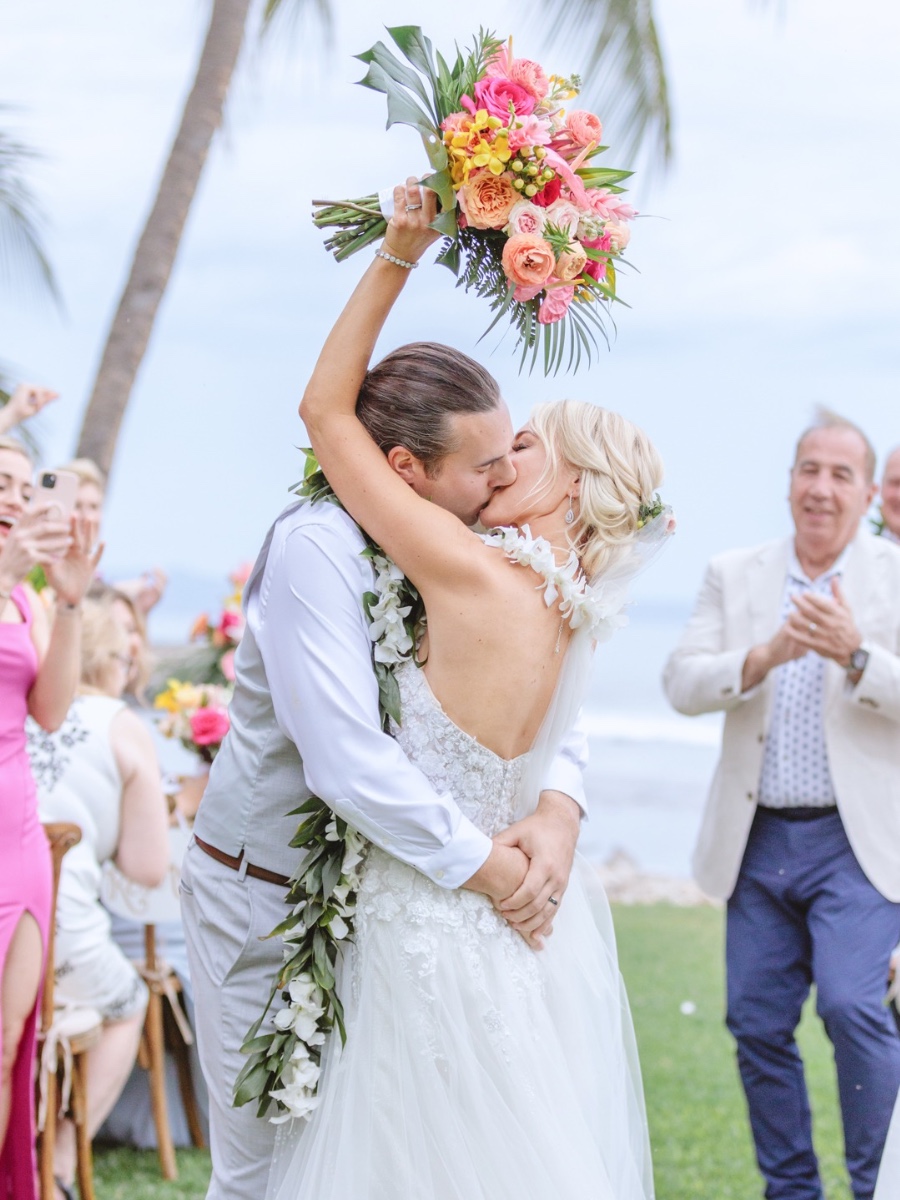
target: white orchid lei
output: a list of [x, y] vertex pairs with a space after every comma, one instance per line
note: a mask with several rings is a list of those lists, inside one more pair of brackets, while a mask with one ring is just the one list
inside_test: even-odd
[[616, 630], [627, 624], [627, 617], [622, 613], [624, 589], [603, 587], [592, 588], [583, 574], [576, 554], [572, 550], [564, 564], [558, 564], [551, 545], [544, 536], [533, 537], [527, 524], [521, 529], [502, 527], [482, 536], [487, 545], [499, 547], [513, 561], [529, 567], [545, 580], [538, 587], [543, 588], [545, 605], [549, 608], [557, 604], [561, 615], [574, 630], [587, 623], [595, 641], [601, 642], [610, 639]]
[[[273, 1103], [277, 1110], [271, 1121], [277, 1124], [294, 1118], [309, 1119], [317, 1105], [322, 1051], [329, 1034], [336, 1028], [344, 1044], [346, 1032], [336, 978], [342, 944], [352, 938], [360, 873], [369, 843], [317, 797], [311, 797], [292, 813], [303, 819], [289, 845], [305, 852], [289, 884], [285, 900], [291, 912], [269, 935], [284, 940], [283, 961], [263, 1013], [248, 1032], [241, 1051], [249, 1056], [235, 1083], [234, 1105], [257, 1101], [257, 1115], [263, 1117]], [[397, 666], [411, 657], [424, 608], [414, 587], [379, 547], [368, 539], [363, 555], [371, 559], [375, 574], [374, 590], [364, 595], [383, 722], [400, 721], [400, 693], [393, 673]], [[303, 480], [296, 490], [312, 503], [323, 501], [339, 503], [309, 450]], [[262, 1029], [278, 995], [282, 1004]]]

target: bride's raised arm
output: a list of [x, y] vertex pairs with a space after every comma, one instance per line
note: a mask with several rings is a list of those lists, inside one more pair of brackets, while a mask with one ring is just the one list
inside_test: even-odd
[[382, 245], [327, 338], [299, 408], [317, 459], [335, 492], [351, 516], [381, 545], [420, 590], [433, 583], [461, 585], [480, 559], [472, 547], [480, 544], [458, 518], [418, 495], [395, 472], [356, 415], [356, 403], [377, 338], [414, 265], [439, 235], [428, 227], [436, 212], [436, 197], [412, 179], [394, 189], [394, 212]]

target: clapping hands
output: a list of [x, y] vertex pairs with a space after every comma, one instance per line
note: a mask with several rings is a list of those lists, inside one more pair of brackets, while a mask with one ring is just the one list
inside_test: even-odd
[[804, 653], [810, 650], [824, 657], [832, 659], [844, 668], [849, 666], [850, 656], [861, 645], [861, 637], [849, 606], [843, 594], [838, 580], [835, 576], [831, 581], [831, 597], [809, 592], [793, 597], [795, 611], [789, 616], [785, 627], [790, 636]]

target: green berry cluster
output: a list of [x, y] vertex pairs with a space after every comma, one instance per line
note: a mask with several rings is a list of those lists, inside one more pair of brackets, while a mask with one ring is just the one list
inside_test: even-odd
[[508, 164], [508, 169], [514, 173], [512, 184], [515, 189], [530, 199], [540, 191], [554, 178], [556, 173], [548, 166], [542, 166], [541, 161], [546, 157], [546, 150], [541, 146], [521, 148]]

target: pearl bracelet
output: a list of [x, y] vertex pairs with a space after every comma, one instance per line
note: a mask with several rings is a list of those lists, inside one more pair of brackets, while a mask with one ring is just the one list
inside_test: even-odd
[[419, 264], [416, 262], [410, 262], [399, 258], [381, 249], [375, 250], [375, 255], [403, 268], [408, 269], [415, 269]]

